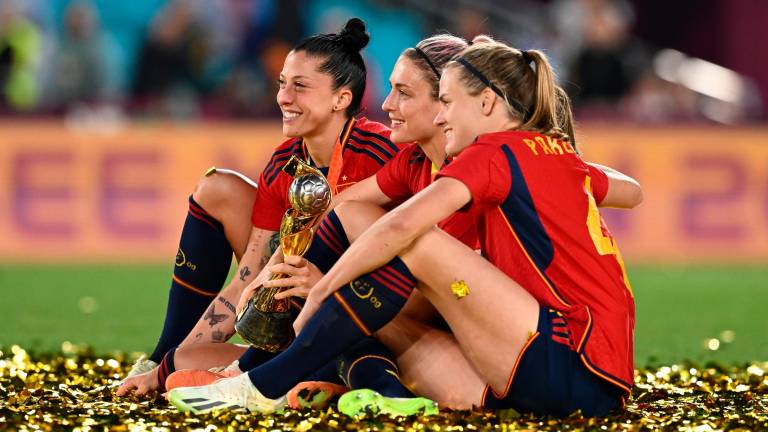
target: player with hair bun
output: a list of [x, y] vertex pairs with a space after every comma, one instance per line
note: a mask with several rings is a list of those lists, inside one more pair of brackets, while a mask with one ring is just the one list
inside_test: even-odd
[[[190, 199], [189, 212], [182, 232], [163, 331], [150, 359], [140, 359], [117, 391], [120, 396], [135, 390], [138, 395], [164, 386], [164, 379], [175, 370], [175, 351], [178, 346], [190, 348], [204, 343], [215, 343], [220, 347], [203, 359], [211, 366], [217, 366], [242, 349], [225, 343], [234, 333], [236, 307], [243, 291], [267, 264], [276, 246], [276, 236], [283, 214], [289, 207], [287, 192], [292, 178], [281, 169], [293, 154], [324, 172], [335, 194], [373, 174], [401, 149], [389, 140], [390, 129], [379, 123], [355, 117], [360, 111], [366, 83], [366, 67], [360, 52], [368, 43], [370, 37], [362, 20], [352, 17], [340, 32], [313, 36], [302, 41], [288, 54], [280, 74], [277, 102], [282, 112], [282, 131], [289, 139], [278, 146], [261, 174], [257, 185], [242, 175], [228, 170], [212, 170], [201, 179]], [[273, 354], [251, 348], [241, 359], [242, 367], [254, 367], [272, 358]], [[239, 263], [235, 278], [222, 290], [228, 272], [233, 251]], [[307, 262], [293, 257], [297, 266]]]

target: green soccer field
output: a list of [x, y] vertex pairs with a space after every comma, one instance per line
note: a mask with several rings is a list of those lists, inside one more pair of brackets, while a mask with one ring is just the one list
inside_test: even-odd
[[[93, 345], [97, 352], [121, 351], [146, 351], [151, 349], [160, 331], [166, 303], [170, 268], [165, 266], [62, 266], [0, 265], [0, 297], [2, 301], [3, 324], [0, 328], [0, 346], [18, 344], [25, 348], [48, 351], [60, 349], [63, 341]], [[682, 267], [630, 266], [629, 271], [637, 303], [636, 347], [635, 356], [638, 367], [652, 363], [672, 363], [688, 359], [699, 362], [713, 360], [737, 363], [753, 360], [768, 360], [768, 319], [765, 314], [768, 303], [768, 268], [752, 266], [704, 266]]]

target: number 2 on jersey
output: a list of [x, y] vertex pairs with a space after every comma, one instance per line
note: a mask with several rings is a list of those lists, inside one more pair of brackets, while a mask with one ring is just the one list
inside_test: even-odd
[[587, 225], [590, 236], [597, 250], [600, 255], [614, 255], [622, 271], [624, 282], [629, 292], [633, 296], [632, 291], [626, 271], [624, 262], [614, 239], [609, 233], [599, 212], [596, 202], [592, 193], [591, 177], [586, 175], [584, 187], [588, 197], [588, 204]]

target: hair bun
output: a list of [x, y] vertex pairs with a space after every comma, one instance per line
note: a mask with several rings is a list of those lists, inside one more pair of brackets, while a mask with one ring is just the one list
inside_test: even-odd
[[358, 52], [367, 45], [370, 39], [370, 35], [366, 31], [365, 23], [360, 18], [351, 18], [345, 25], [339, 34], [339, 37], [346, 48], [351, 51]]

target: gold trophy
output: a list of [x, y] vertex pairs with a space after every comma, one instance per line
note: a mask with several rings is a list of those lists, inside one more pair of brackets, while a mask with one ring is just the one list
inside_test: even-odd
[[[312, 228], [320, 219], [331, 202], [332, 196], [330, 185], [324, 175], [317, 169], [309, 165], [294, 155], [289, 160], [283, 168], [284, 172], [294, 177], [288, 191], [288, 199], [291, 206], [283, 216], [279, 230], [280, 246], [284, 256], [301, 256], [307, 251], [313, 236]], [[261, 285], [238, 317], [234, 328], [242, 338], [256, 348], [272, 352], [283, 351], [295, 338], [290, 311], [290, 304], [288, 299], [275, 300], [274, 295], [287, 288], [276, 287], [265, 288]], [[278, 279], [286, 276], [281, 274], [274, 274], [271, 279]]]

